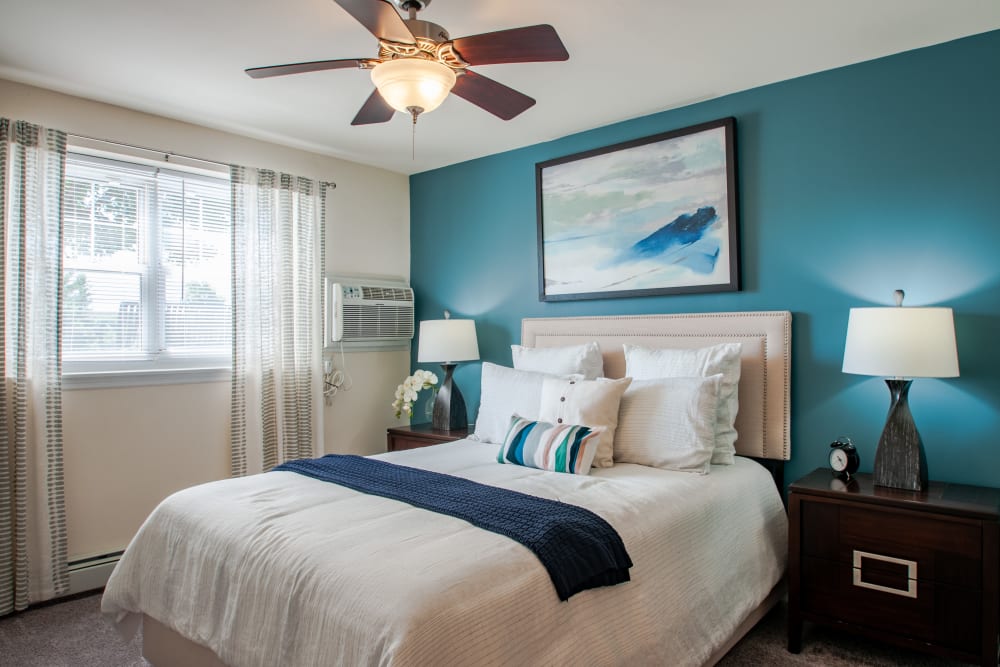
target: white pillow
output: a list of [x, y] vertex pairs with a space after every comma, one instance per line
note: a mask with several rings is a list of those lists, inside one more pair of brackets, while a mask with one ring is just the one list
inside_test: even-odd
[[715, 446], [712, 458], [712, 464], [732, 464], [735, 453], [734, 443], [737, 437], [735, 421], [738, 410], [738, 389], [741, 367], [741, 343], [727, 343], [701, 348], [687, 349], [651, 348], [623, 345], [626, 364], [626, 374], [636, 380], [655, 379], [669, 377], [706, 377], [721, 373], [723, 377], [720, 384], [719, 403], [715, 427]]
[[[517, 414], [530, 420], [538, 420], [543, 380], [549, 377], [562, 377], [543, 373], [518, 370], [484, 361], [482, 369], [480, 404], [474, 432], [475, 439], [485, 442], [503, 444], [513, 414]], [[582, 379], [582, 376], [576, 375], [575, 379]]]
[[514, 369], [565, 375], [570, 374], [582, 374], [588, 380], [603, 377], [603, 359], [600, 348], [595, 340], [586, 344], [569, 346], [534, 348], [511, 345]]
[[539, 420], [555, 424], [566, 424], [581, 425], [601, 430], [592, 467], [610, 467], [614, 464], [613, 457], [614, 434], [618, 421], [619, 408], [622, 395], [633, 379], [627, 377], [619, 380], [600, 378], [593, 380], [582, 380], [545, 378], [542, 385]]
[[653, 380], [634, 380], [622, 396], [618, 424], [614, 440], [614, 460], [665, 469], [705, 474], [709, 473], [715, 442], [715, 428], [722, 374], [716, 374], [709, 377], [677, 378], [665, 378]]

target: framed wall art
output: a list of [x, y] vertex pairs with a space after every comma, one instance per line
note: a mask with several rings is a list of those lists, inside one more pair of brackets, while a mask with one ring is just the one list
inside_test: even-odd
[[735, 167], [735, 118], [727, 118], [542, 162], [536, 164], [539, 271], [539, 299], [551, 301], [731, 291], [740, 290], [738, 201]]

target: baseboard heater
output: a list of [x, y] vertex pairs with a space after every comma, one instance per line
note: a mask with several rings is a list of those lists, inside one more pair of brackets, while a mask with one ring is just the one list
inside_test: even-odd
[[108, 553], [81, 558], [68, 563], [70, 586], [69, 595], [99, 589], [104, 587], [118, 561], [123, 553], [122, 551]]

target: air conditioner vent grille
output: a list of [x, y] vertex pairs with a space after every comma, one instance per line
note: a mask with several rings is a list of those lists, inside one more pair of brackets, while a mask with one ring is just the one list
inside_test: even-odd
[[344, 303], [343, 309], [343, 332], [344, 340], [394, 338], [412, 338], [414, 333], [413, 314], [412, 308], [399, 306]]
[[362, 298], [366, 300], [413, 302], [413, 297], [412, 290], [408, 288], [392, 288], [372, 286], [361, 286]]

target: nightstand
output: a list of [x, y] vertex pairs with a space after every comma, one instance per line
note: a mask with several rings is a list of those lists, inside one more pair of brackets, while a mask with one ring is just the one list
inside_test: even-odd
[[789, 486], [788, 651], [798, 653], [801, 647], [803, 620], [819, 623], [932, 654], [993, 667], [997, 665], [1000, 612], [1000, 489], [931, 482], [923, 493], [874, 486], [870, 475], [859, 474], [846, 484], [827, 469], [819, 469]]
[[470, 428], [446, 430], [435, 429], [429, 424], [417, 424], [408, 426], [395, 427], [387, 429], [387, 451], [393, 451], [417, 448], [463, 439], [469, 436], [471, 432]]

